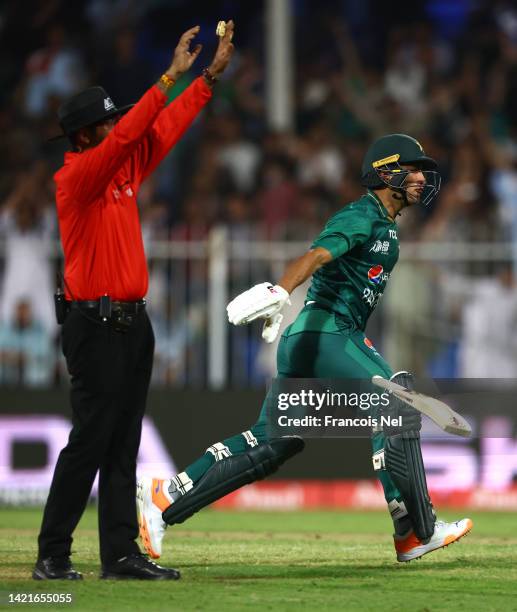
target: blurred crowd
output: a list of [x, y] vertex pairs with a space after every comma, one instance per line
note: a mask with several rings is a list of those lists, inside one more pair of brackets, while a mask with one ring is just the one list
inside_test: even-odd
[[[0, 280], [0, 384], [53, 385], [64, 381], [52, 306], [56, 270], [61, 269], [52, 178], [68, 145], [47, 142], [59, 132], [55, 112], [63, 99], [89, 84], [103, 84], [117, 105], [133, 102], [160, 76], [182, 31], [199, 22], [204, 50], [194, 69], [172, 90], [175, 97], [209, 63], [215, 44], [214, 27], [220, 17], [236, 19], [236, 59], [205, 112], [141, 190], [140, 201], [144, 237], [151, 255], [156, 241], [188, 245], [207, 240], [214, 228], [225, 226], [230, 242], [295, 241], [308, 246], [330, 214], [361, 195], [360, 166], [368, 142], [385, 133], [405, 132], [419, 139], [427, 154], [438, 160], [443, 184], [438, 200], [430, 207], [406, 212], [399, 220], [401, 241], [434, 244], [437, 252], [462, 243], [470, 245], [462, 258], [402, 262], [392, 280], [379, 316], [374, 317], [371, 334], [392, 365], [435, 376], [517, 376], [517, 286], [517, 8], [512, 1], [440, 0], [384, 6], [375, 1], [330, 0], [322, 6], [304, 0], [292, 0], [295, 41], [295, 128], [290, 132], [269, 131], [265, 113], [264, 3], [215, 2], [199, 7], [182, 0], [33, 0], [25, 3], [5, 2], [0, 9], [0, 239], [3, 253]], [[150, 258], [150, 309], [157, 331], [155, 384], [205, 385], [207, 365], [207, 262], [201, 256], [180, 259]], [[275, 368], [253, 331], [232, 331], [229, 359], [231, 385], [259, 384]], [[231, 259], [231, 295], [278, 273], [268, 259]], [[513, 245], [504, 253], [489, 246]]]

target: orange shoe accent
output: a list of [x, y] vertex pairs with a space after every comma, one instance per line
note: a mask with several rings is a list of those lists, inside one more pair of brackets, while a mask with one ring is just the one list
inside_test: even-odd
[[394, 540], [395, 544], [395, 548], [397, 553], [404, 553], [408, 552], [417, 546], [420, 546], [422, 543], [412, 531], [407, 537], [401, 540], [397, 539]]
[[447, 536], [444, 541], [443, 547], [444, 546], [446, 546], [454, 542], [462, 537], [472, 529], [473, 525], [473, 521], [469, 519], [468, 520], [467, 524], [464, 530], [459, 534]]
[[152, 479], [152, 501], [162, 512], [166, 510], [171, 504], [170, 500], [167, 497], [163, 491], [163, 480], [157, 479]]
[[144, 517], [142, 517], [142, 521], [139, 526], [139, 531], [143, 546], [150, 557], [154, 559], [160, 556], [152, 549], [150, 538], [146, 521]]

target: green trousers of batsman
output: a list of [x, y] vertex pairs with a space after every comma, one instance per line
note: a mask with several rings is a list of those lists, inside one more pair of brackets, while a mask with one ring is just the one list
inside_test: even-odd
[[[362, 331], [355, 326], [352, 320], [310, 304], [304, 307], [293, 324], [286, 329], [280, 340], [277, 353], [277, 376], [287, 378], [334, 378], [369, 379], [376, 374], [388, 379], [392, 376], [393, 372]], [[225, 439], [221, 442], [233, 456], [247, 452], [252, 445], [269, 441], [266, 434], [266, 397], [257, 422], [247, 431]], [[216, 461], [216, 453], [209, 451], [186, 468], [185, 472], [192, 481], [194, 485]], [[400, 494], [386, 471], [376, 471], [381, 482], [387, 503], [402, 500]], [[373, 453], [383, 450], [385, 437], [381, 431], [372, 434]]]

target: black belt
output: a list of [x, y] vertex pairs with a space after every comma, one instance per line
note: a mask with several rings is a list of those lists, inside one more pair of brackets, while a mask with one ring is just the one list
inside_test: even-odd
[[[142, 298], [142, 300], [130, 302], [125, 302], [115, 301], [111, 302], [111, 308], [112, 312], [120, 311], [126, 313], [132, 313], [137, 314], [146, 309], [146, 300]], [[87, 300], [83, 301], [73, 301], [69, 302], [71, 308], [80, 310], [87, 309], [94, 309], [99, 311], [100, 303], [98, 300]]]

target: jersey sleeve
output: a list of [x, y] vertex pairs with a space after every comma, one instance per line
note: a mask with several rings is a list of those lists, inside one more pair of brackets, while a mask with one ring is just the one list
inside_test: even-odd
[[212, 91], [203, 78], [199, 77], [195, 80], [175, 99], [165, 108], [157, 116], [150, 130], [138, 151], [138, 157], [136, 161], [137, 169], [142, 182], [157, 166], [181, 137], [212, 96]]
[[367, 241], [371, 234], [372, 228], [372, 221], [363, 211], [355, 209], [355, 207], [350, 206], [348, 210], [346, 209], [339, 214], [330, 219], [324, 229], [311, 246], [311, 248], [322, 247], [329, 251], [334, 259], [342, 255], [357, 246]]

